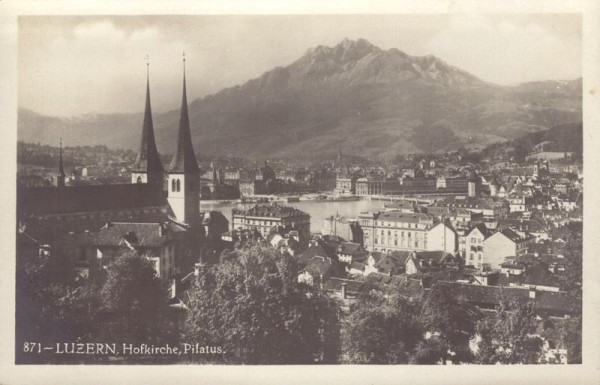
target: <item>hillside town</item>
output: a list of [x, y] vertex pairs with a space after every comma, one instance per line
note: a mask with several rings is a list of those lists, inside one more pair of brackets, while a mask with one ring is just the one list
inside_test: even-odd
[[[21, 263], [37, 256], [59, 254], [74, 263], [79, 279], [98, 280], [111, 261], [128, 249], [151, 260], [158, 276], [170, 285], [170, 306], [183, 306], [191, 283], [205, 269], [218, 263], [229, 253], [258, 244], [293, 257], [297, 264], [297, 280], [339, 301], [345, 312], [351, 312], [353, 303], [374, 288], [384, 292], [395, 292], [411, 300], [422, 300], [433, 287], [441, 285], [483, 314], [496, 311], [502, 299], [508, 296], [533, 302], [540, 322], [537, 332], [543, 342], [544, 356], [550, 362], [567, 363], [569, 354], [560, 325], [580, 315], [581, 267], [581, 227], [583, 216], [583, 179], [581, 163], [572, 153], [559, 156], [533, 149], [522, 162], [516, 162], [513, 148], [486, 158], [485, 152], [411, 156], [399, 160], [398, 164], [361, 164], [339, 152], [336, 159], [310, 167], [292, 168], [287, 162], [271, 161], [249, 167], [218, 166], [216, 160], [197, 163], [191, 171], [199, 186], [199, 193], [185, 192], [182, 206], [161, 204], [161, 191], [168, 188], [169, 202], [175, 202], [181, 187], [172, 173], [164, 180], [159, 161], [153, 166], [160, 171], [152, 182], [148, 142], [143, 144], [139, 154], [146, 154], [146, 159], [126, 157], [102, 148], [101, 153], [111, 155], [93, 166], [70, 158], [71, 172], [65, 173], [63, 148], [58, 148], [57, 167], [36, 175], [37, 185], [24, 182], [34, 177], [19, 175], [20, 209], [17, 251]], [[383, 209], [360, 213], [354, 218], [339, 218], [331, 211], [331, 220], [321, 228], [312, 228], [310, 215], [294, 207], [293, 203], [308, 200], [313, 202], [368, 200], [385, 201]], [[229, 219], [221, 212], [202, 209], [205, 198], [247, 203], [242, 207], [233, 209]], [[144, 199], [123, 199], [137, 188], [136, 193], [148, 190]], [[94, 170], [115, 177], [105, 186]], [[129, 172], [132, 185], [119, 183]], [[343, 237], [338, 227], [349, 227]], [[176, 154], [172, 159], [184, 159], [186, 155]]]

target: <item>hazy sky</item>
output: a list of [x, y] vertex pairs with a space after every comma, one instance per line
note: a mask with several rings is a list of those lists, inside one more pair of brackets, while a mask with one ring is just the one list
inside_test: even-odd
[[286, 66], [304, 54], [308, 48], [318, 45], [335, 45], [346, 37], [353, 39], [364, 38], [384, 49], [397, 48], [411, 55], [432, 54], [489, 82], [508, 85], [526, 81], [553, 79], [573, 79], [581, 76], [581, 17], [574, 14], [550, 15], [443, 15], [246, 16], [122, 16], [112, 17], [90, 16], [28, 16], [19, 18], [19, 105], [47, 115], [66, 116], [97, 112], [141, 112], [145, 90], [145, 55], [149, 54], [153, 110], [158, 112], [179, 108], [181, 87], [181, 53], [186, 50], [188, 81], [188, 99], [192, 99], [214, 93], [225, 87], [241, 84], [277, 66]]

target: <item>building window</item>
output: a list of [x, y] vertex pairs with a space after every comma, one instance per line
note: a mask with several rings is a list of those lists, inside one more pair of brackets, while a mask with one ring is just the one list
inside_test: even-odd
[[171, 191], [174, 191], [172, 192], [176, 191], [176, 183], [175, 179], [173, 179], [171, 185]]
[[180, 182], [180, 181], [178, 178], [176, 181], [176, 186], [177, 192], [180, 192], [181, 187]]
[[138, 184], [142, 183], [142, 177], [140, 176], [137, 177], [137, 182]]

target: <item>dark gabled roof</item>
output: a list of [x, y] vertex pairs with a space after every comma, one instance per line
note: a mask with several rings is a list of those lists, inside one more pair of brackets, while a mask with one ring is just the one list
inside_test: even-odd
[[501, 233], [509, 239], [514, 242], [519, 242], [532, 237], [522, 237], [517, 233], [513, 230], [509, 228], [506, 228], [499, 231]]
[[170, 164], [169, 171], [173, 173], [199, 173], [200, 169], [198, 163], [193, 147], [191, 135], [187, 100], [185, 72], [184, 71], [183, 84], [183, 92], [179, 126], [177, 148]]
[[351, 294], [358, 294], [364, 291], [365, 286], [365, 282], [362, 281], [343, 279], [342, 278], [330, 277], [324, 285], [324, 289], [328, 291], [340, 292], [342, 288], [342, 285], [346, 284], [346, 293]]
[[445, 251], [421, 251], [416, 253], [418, 259], [429, 261], [433, 261], [439, 264], [443, 262], [445, 259], [449, 257], [454, 258], [453, 255]]
[[164, 169], [156, 146], [153, 124], [150, 98], [149, 79], [147, 79], [146, 102], [143, 123], [140, 147], [140, 149], [133, 166], [132, 170], [138, 172], [163, 173]]
[[314, 245], [314, 244], [310, 246], [301, 254], [299, 256], [298, 262], [302, 264], [306, 264], [309, 260], [316, 256], [323, 257], [327, 257], [327, 254], [323, 247], [319, 245]]
[[413, 252], [411, 251], [394, 250], [390, 253], [393, 258], [399, 259], [402, 264], [404, 265], [410, 257], [411, 256]]
[[487, 227], [483, 223], [479, 223], [469, 229], [466, 233], [468, 236], [474, 229], [478, 229], [480, 233], [481, 232], [484, 237], [484, 238], [488, 238], [491, 234], [491, 233]]
[[17, 212], [21, 215], [40, 215], [117, 210], [125, 210], [129, 208], [158, 207], [168, 206], [165, 194], [153, 185], [149, 184], [116, 184], [114, 185], [96, 185], [56, 187], [31, 188], [19, 189], [17, 193]]

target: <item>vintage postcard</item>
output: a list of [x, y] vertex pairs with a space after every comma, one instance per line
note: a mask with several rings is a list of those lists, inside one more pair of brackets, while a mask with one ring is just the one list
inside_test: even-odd
[[598, 119], [598, 13], [593, 1], [509, 3], [439, 2], [392, 4], [380, 2], [306, 8], [306, 2], [282, 5], [196, 2], [99, 4], [7, 2], [0, 5], [9, 22], [0, 33], [9, 54], [2, 62], [8, 88], [2, 91], [5, 134], [5, 171], [4, 303], [1, 383], [96, 382], [160, 383], [206, 375], [213, 382], [340, 382], [470, 383], [482, 380], [492, 383], [589, 383], [597, 378], [597, 262], [594, 256], [595, 173], [594, 134]]

